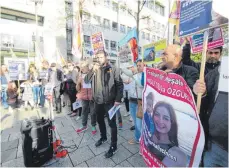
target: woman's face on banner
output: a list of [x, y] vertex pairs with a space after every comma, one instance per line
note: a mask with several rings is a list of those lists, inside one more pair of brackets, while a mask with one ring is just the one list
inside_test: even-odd
[[164, 134], [169, 132], [171, 128], [171, 119], [169, 113], [169, 112], [165, 107], [161, 106], [159, 106], [156, 110], [153, 118], [155, 125], [156, 129], [159, 133], [163, 133]]

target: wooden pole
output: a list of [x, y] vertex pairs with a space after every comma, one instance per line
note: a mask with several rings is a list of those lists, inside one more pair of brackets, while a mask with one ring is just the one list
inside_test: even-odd
[[[202, 54], [201, 67], [200, 72], [200, 76], [199, 80], [204, 82], [204, 76], [206, 60], [206, 56], [208, 41], [208, 31], [207, 29], [204, 33], [203, 49]], [[197, 108], [198, 114], [200, 113], [200, 109], [201, 103], [202, 95], [200, 92], [197, 97]]]

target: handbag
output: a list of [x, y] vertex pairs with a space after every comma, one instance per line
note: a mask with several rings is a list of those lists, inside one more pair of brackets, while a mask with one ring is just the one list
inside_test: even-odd
[[136, 89], [137, 101], [138, 105], [137, 114], [136, 113], [137, 118], [142, 119], [143, 117], [143, 113], [142, 104], [142, 100], [139, 100], [138, 97], [137, 86], [134, 88]]

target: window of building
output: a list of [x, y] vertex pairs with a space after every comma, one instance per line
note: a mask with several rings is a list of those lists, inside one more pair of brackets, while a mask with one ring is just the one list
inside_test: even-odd
[[156, 27], [156, 23], [158, 22], [154, 21], [153, 22], [153, 26]]
[[67, 29], [67, 33], [66, 31], [67, 35], [66, 37], [68, 38], [66, 38], [67, 40], [67, 50], [70, 52], [72, 49], [72, 30]]
[[101, 23], [101, 17], [96, 15], [93, 16], [95, 20], [99, 23]]
[[146, 33], [146, 40], [150, 40], [150, 34], [148, 33]]
[[126, 14], [126, 6], [120, 6], [120, 11], [121, 13]]
[[65, 1], [65, 9], [67, 16], [72, 15], [73, 11], [73, 9], [72, 2], [69, 2]]
[[128, 9], [128, 15], [132, 16], [133, 15], [133, 11], [130, 9]]
[[104, 19], [103, 25], [104, 23], [104, 28], [109, 29], [110, 29], [110, 21], [108, 19]]
[[132, 28], [128, 26], [127, 28], [127, 32], [131, 31]]
[[110, 0], [104, 0], [104, 6], [109, 7], [110, 5]]
[[[31, 14], [15, 10], [2, 7], [1, 8], [1, 18], [9, 20], [14, 20], [14, 21], [30, 23], [35, 23], [35, 15], [33, 14]], [[44, 17], [38, 15], [38, 24], [39, 26], [43, 26], [44, 21]]]
[[152, 1], [148, 1], [148, 8], [150, 9], [154, 9], [154, 2]]
[[125, 33], [126, 33], [126, 26], [121, 24], [120, 27], [120, 32]]
[[118, 3], [114, 2], [112, 2], [112, 7], [113, 11], [116, 11], [117, 13], [118, 9]]
[[157, 40], [154, 38], [156, 38], [154, 34], [152, 37], [152, 41], [153, 41]]
[[118, 31], [118, 23], [116, 22], [112, 22], [112, 30], [114, 31]]
[[105, 47], [108, 51], [109, 49], [109, 40], [105, 39]]
[[166, 25], [162, 24], [162, 28], [164, 31], [165, 26]]
[[164, 6], [163, 6], [159, 4], [155, 4], [155, 8], [156, 12], [163, 16], [164, 16]]
[[88, 21], [90, 21], [91, 17], [92, 16], [88, 13], [84, 11], [83, 12], [82, 19]]
[[114, 50], [115, 51], [117, 46], [116, 45], [116, 41], [110, 41], [110, 46], [111, 50]]
[[84, 35], [84, 42], [86, 45], [90, 45], [91, 44], [90, 40], [91, 42], [90, 37], [91, 36]]
[[142, 32], [142, 39], [145, 39], [145, 32]]
[[160, 40], [160, 38], [161, 37], [157, 36], [157, 40]]

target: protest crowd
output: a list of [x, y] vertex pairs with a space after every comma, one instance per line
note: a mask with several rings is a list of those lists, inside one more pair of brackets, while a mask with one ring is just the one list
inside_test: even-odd
[[[131, 145], [138, 144], [145, 147], [139, 149], [139, 157], [144, 157], [149, 166], [151, 161], [145, 155], [146, 151], [157, 157], [157, 164], [165, 165], [169, 167], [187, 167], [193, 158], [191, 154], [187, 156], [186, 150], [183, 150], [181, 141], [182, 137], [179, 136], [181, 115], [185, 114], [185, 111], [177, 110], [171, 102], [158, 99], [156, 92], [149, 92], [149, 80], [152, 86], [150, 89], [155, 87], [158, 93], [168, 92], [165, 86], [159, 86], [159, 78], [156, 73], [167, 76], [167, 82], [171, 90], [169, 94], [175, 97], [187, 98], [186, 104], [191, 104], [187, 111], [194, 110], [196, 115], [194, 118], [190, 111], [189, 116], [193, 117], [199, 124], [199, 136], [205, 137], [202, 149], [197, 149], [200, 153], [200, 162], [198, 166], [205, 167], [228, 167], [228, 90], [224, 92], [220, 90], [221, 84], [220, 80], [221, 76], [223, 46], [219, 46], [210, 49], [206, 49], [206, 59], [204, 73], [203, 72], [204, 80], [200, 79], [200, 75], [202, 70], [202, 66], [200, 62], [196, 62], [191, 59], [192, 46], [190, 38], [185, 38], [185, 42], [182, 46], [178, 44], [170, 44], [165, 47], [160, 55], [160, 62], [145, 63], [156, 60], [155, 51], [151, 52], [145, 60], [139, 56], [130, 64], [118, 67], [113, 65], [109, 62], [107, 51], [103, 50], [97, 51], [93, 59], [84, 59], [78, 62], [69, 61], [61, 65], [56, 62], [50, 62], [46, 60], [42, 60], [41, 65], [34, 63], [30, 63], [26, 75], [26, 80], [11, 80], [8, 65], [2, 64], [0, 73], [1, 83], [1, 99], [2, 107], [12, 113], [13, 109], [23, 108], [28, 111], [40, 108], [44, 108], [50, 101], [54, 112], [59, 113], [63, 113], [63, 107], [68, 106], [71, 108], [66, 115], [80, 121], [82, 126], [75, 130], [76, 134], [80, 134], [90, 129], [92, 135], [100, 134], [100, 138], [94, 143], [95, 147], [99, 147], [108, 141], [107, 129], [109, 129], [111, 137], [109, 149], [105, 153], [105, 158], [110, 158], [115, 154], [118, 149], [118, 131], [122, 130], [123, 126], [123, 117], [127, 117], [133, 126], [128, 129], [132, 130], [133, 136], [128, 142]], [[177, 94], [175, 85], [184, 86], [185, 88], [181, 94]], [[198, 96], [201, 100], [200, 108], [198, 113], [195, 104], [198, 104]], [[148, 77], [152, 69], [155, 79], [150, 81]], [[193, 148], [202, 148], [193, 145], [189, 151], [196, 152]], [[48, 86], [51, 86], [51, 93], [47, 94]], [[176, 81], [168, 80], [173, 77], [179, 80]], [[110, 128], [106, 127], [105, 120], [108, 120], [108, 124]], [[120, 110], [122, 105], [125, 106], [125, 111]], [[76, 107], [76, 103], [80, 103], [80, 107]], [[192, 129], [192, 127], [187, 125], [188, 129]]]

